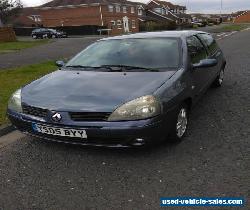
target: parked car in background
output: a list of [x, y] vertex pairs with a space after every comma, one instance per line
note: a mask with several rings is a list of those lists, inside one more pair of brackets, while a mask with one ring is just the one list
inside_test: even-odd
[[198, 27], [203, 27], [207, 26], [207, 22], [205, 21], [201, 22], [192, 22], [192, 25]]
[[162, 32], [141, 33], [107, 38], [101, 40], [89, 46], [66, 64], [62, 62], [57, 62], [59, 70], [45, 76], [16, 91], [10, 99], [7, 112], [10, 120], [18, 129], [33, 136], [52, 141], [86, 145], [117, 147], [124, 147], [149, 145], [156, 142], [172, 140], [179, 141], [184, 137], [188, 127], [190, 110], [207, 88], [212, 84], [218, 87], [222, 85], [226, 63], [223, 53], [211, 35], [203, 32], [195, 31], [168, 31]]
[[61, 31], [54, 29], [48, 29], [51, 33], [52, 34], [51, 37], [54, 38], [67, 38], [68, 37], [66, 32]]
[[67, 36], [68, 35], [64, 32], [60, 31], [58, 31], [54, 29], [38, 28], [40, 29], [37, 29], [33, 30], [31, 35], [33, 39], [37, 39], [41, 38], [39, 39], [48, 38], [66, 38]]

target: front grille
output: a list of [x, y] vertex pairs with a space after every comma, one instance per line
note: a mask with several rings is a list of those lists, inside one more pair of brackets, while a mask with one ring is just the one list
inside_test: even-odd
[[70, 115], [70, 116], [73, 121], [107, 121], [108, 117], [112, 114], [111, 113], [103, 112], [72, 112], [68, 114]]
[[31, 115], [37, 117], [39, 117], [43, 118], [47, 116], [47, 112], [49, 112], [45, 109], [43, 109], [35, 107], [24, 105], [22, 105], [23, 113], [26, 114]]

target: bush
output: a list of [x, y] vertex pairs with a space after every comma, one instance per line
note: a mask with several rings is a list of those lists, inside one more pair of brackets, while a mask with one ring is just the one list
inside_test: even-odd
[[149, 22], [148, 22], [140, 24], [140, 31], [154, 31], [171, 30], [175, 30], [177, 27], [175, 22], [167, 23], [158, 23], [151, 21]]
[[184, 23], [180, 25], [180, 29], [186, 29], [193, 28], [193, 24], [191, 23]]

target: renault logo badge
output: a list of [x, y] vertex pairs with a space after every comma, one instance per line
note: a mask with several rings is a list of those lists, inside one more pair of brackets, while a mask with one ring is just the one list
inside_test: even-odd
[[57, 113], [56, 113], [52, 115], [52, 120], [55, 122], [60, 122], [62, 118], [61, 114]]

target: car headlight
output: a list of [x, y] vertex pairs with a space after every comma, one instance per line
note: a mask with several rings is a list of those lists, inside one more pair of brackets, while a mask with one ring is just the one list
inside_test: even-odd
[[21, 113], [22, 112], [21, 97], [21, 89], [20, 89], [16, 91], [11, 97], [8, 104], [8, 109], [12, 110], [13, 111]]
[[118, 108], [112, 113], [108, 119], [108, 121], [121, 121], [138, 120], [150, 118], [159, 115], [161, 112], [161, 106], [160, 104], [154, 96], [148, 95], [150, 96], [144, 96], [131, 101], [127, 103], [126, 103]]

